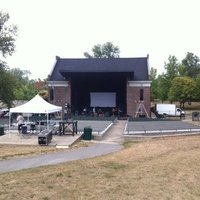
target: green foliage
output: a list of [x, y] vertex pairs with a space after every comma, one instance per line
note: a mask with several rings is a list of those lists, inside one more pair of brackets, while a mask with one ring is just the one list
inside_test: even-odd
[[[172, 83], [172, 81], [177, 75], [178, 77], [178, 68], [180, 64], [178, 62], [177, 58], [174, 56], [170, 55], [168, 58], [168, 62], [164, 64], [166, 65], [164, 67], [166, 71], [166, 73], [165, 74], [159, 75], [157, 79], [155, 79], [152, 83], [152, 87], [153, 95], [155, 95], [157, 99], [159, 99], [162, 101], [168, 100], [168, 93]], [[156, 85], [155, 83], [156, 81]], [[154, 88], [155, 87], [157, 88]]]
[[195, 86], [194, 99], [196, 101], [200, 101], [200, 74], [198, 74], [195, 80]]
[[[1, 84], [0, 91], [0, 99], [7, 107], [11, 107], [12, 105], [12, 101], [15, 100], [29, 100], [34, 96], [41, 90], [47, 89], [47, 84], [44, 80], [43, 83], [42, 88], [37, 89], [36, 91], [35, 85], [38, 81], [29, 80], [30, 71], [26, 70], [20, 70], [19, 68], [9, 69], [9, 68], [6, 63], [0, 60], [0, 86]], [[7, 23], [9, 19], [9, 14], [1, 12], [0, 13], [0, 53], [4, 58], [8, 55], [12, 55], [15, 49], [15, 47], [14, 43], [16, 38], [17, 32], [17, 27], [14, 25], [9, 25], [8, 27]], [[47, 96], [48, 92], [46, 95]]]
[[[6, 69], [2, 67], [2, 73], [0, 73], [0, 83], [5, 86], [0, 88], [0, 97], [1, 101], [9, 107], [13, 106], [12, 105], [12, 101], [15, 100], [29, 100], [35, 96], [36, 94], [40, 92], [40, 90], [43, 91], [47, 88], [47, 84], [46, 81], [39, 81], [43, 83], [41, 89], [39, 86], [38, 90], [36, 90], [35, 85], [39, 82], [35, 80], [29, 80], [29, 76], [30, 72], [26, 70], [20, 70], [19, 68], [7, 69]], [[46, 89], [45, 92], [45, 98], [47, 99], [48, 94]]]
[[16, 88], [15, 88], [14, 92], [15, 90], [15, 99], [18, 100], [30, 100], [34, 95], [35, 97], [36, 93], [33, 86], [30, 81], [28, 81], [24, 84], [26, 85], [23, 85], [19, 84], [20, 87]]
[[95, 45], [92, 49], [93, 55], [89, 54], [88, 52], [84, 52], [84, 56], [87, 58], [114, 58], [119, 57], [119, 53], [120, 53], [119, 47], [115, 46], [110, 42], [108, 42], [102, 45], [100, 44]]
[[15, 42], [17, 31], [17, 27], [14, 25], [12, 25], [8, 26], [7, 23], [9, 19], [10, 18], [8, 13], [6, 13], [0, 12], [0, 52], [5, 58], [8, 55], [12, 55], [13, 51], [14, 53], [15, 47], [14, 42]]
[[[175, 101], [179, 101], [182, 106], [184, 106], [185, 101], [200, 100], [200, 77], [197, 75], [200, 74], [200, 65], [199, 63], [200, 61], [198, 57], [192, 53], [187, 53], [186, 57], [182, 60], [182, 63], [179, 63], [176, 57], [170, 55], [167, 62], [164, 67], [166, 71], [166, 73], [162, 73], [164, 74], [158, 76], [158, 78], [153, 82], [157, 81], [156, 87], [152, 81], [152, 86], [153, 96], [155, 93], [158, 95], [158, 99], [162, 101], [168, 100], [172, 102]], [[188, 78], [190, 77], [191, 79]]]
[[15, 83], [14, 92], [16, 101], [17, 100], [29, 100], [37, 93], [34, 87], [34, 81], [30, 81], [28, 77], [30, 73], [29, 71], [25, 70], [21, 70], [18, 68], [13, 68], [15, 69], [11, 69], [9, 72], [13, 75]]
[[43, 99], [48, 100], [48, 90], [40, 90], [38, 93]]
[[164, 67], [166, 71], [166, 79], [167, 77], [170, 81], [174, 79], [178, 74], [178, 68], [179, 64], [177, 58], [174, 56], [170, 55], [168, 58], [168, 62], [167, 64], [166, 62]]
[[173, 79], [171, 89], [170, 87], [169, 94], [169, 99], [172, 101], [177, 101], [179, 102], [181, 107], [184, 107], [184, 103], [190, 101], [194, 98], [194, 94], [196, 85], [194, 80], [192, 78], [188, 77], [177, 77]]
[[7, 67], [6, 63], [0, 60], [0, 74], [6, 71], [7, 69]]
[[167, 96], [169, 89], [170, 86], [169, 85], [170, 83], [168, 79], [167, 79], [165, 74], [161, 74], [163, 75], [159, 75], [157, 79], [158, 83], [157, 90], [158, 96], [158, 100], [159, 98], [162, 102], [168, 99], [168, 94]]
[[179, 76], [184, 77], [182, 76], [186, 76], [187, 72], [187, 71], [184, 65], [182, 64], [181, 63], [178, 67], [178, 72]]
[[4, 87], [0, 87], [0, 98], [2, 102], [6, 105], [8, 106], [6, 107], [10, 107], [12, 106], [12, 102], [15, 98], [14, 92], [13, 88], [15, 87], [15, 82], [13, 76], [5, 70], [4, 71], [2, 70], [0, 74], [0, 84], [1, 86], [4, 85], [2, 86]]
[[156, 77], [157, 77], [157, 69], [151, 68], [150, 73], [150, 80], [152, 81], [151, 86], [151, 99], [152, 101], [158, 98], [158, 81]]
[[[6, 13], [0, 12], [0, 54], [4, 57], [6, 57], [8, 55], [12, 55], [15, 49], [15, 47], [14, 43], [16, 38], [17, 28], [15, 25], [9, 25], [8, 27], [7, 23], [9, 19], [9, 15]], [[8, 68], [6, 63], [0, 60], [0, 99], [3, 103], [9, 107], [13, 106], [12, 105], [12, 101], [13, 101], [15, 96], [14, 94], [15, 82], [13, 76], [8, 71], [9, 68]]]
[[188, 52], [186, 55], [186, 56], [182, 61], [182, 75], [191, 77], [192, 78], [196, 78], [197, 74], [199, 74], [200, 72], [200, 61], [199, 57], [195, 55], [192, 53]]
[[37, 93], [41, 96], [46, 100], [48, 100], [48, 86], [46, 78], [45, 80], [43, 80], [39, 79], [35, 81], [34, 84], [34, 88], [36, 92]]

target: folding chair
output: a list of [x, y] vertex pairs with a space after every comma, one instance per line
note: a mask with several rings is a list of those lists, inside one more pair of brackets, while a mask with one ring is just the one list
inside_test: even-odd
[[34, 124], [30, 124], [30, 133], [33, 134], [36, 130], [36, 125]]
[[27, 130], [27, 126], [23, 125], [21, 128], [21, 136], [25, 137], [29, 137], [30, 135]]

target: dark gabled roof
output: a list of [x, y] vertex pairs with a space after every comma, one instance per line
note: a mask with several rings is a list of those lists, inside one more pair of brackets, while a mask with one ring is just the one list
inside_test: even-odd
[[119, 73], [123, 72], [128, 73], [134, 73], [134, 80], [148, 80], [148, 57], [130, 58], [95, 58], [87, 59], [89, 58], [69, 59], [56, 57], [56, 63], [51, 74], [50, 73], [49, 81], [61, 81], [65, 80], [65, 76], [70, 76], [71, 74], [78, 73]]

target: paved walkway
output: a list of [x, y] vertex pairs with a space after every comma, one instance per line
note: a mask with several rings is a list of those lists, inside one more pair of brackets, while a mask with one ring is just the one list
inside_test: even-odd
[[124, 136], [123, 135], [127, 121], [128, 120], [117, 120], [113, 125], [106, 133], [103, 137], [103, 140], [101, 140], [105, 143], [110, 143], [123, 144], [124, 140]]
[[99, 156], [118, 151], [124, 147], [121, 144], [123, 140], [123, 134], [126, 122], [127, 121], [117, 121], [107, 133], [105, 137], [102, 141], [95, 142], [92, 146], [75, 149], [69, 151], [56, 153], [49, 153], [49, 154], [30, 157], [26, 157], [8, 160], [0, 161], [0, 173], [2, 173], [20, 170], [25, 169], [42, 166], [58, 164], [64, 162], [77, 160]]
[[52, 165], [61, 163], [69, 161], [79, 160], [81, 159], [90, 158], [103, 155], [117, 151], [118, 151], [123, 148], [122, 147], [121, 145], [117, 144], [111, 144], [97, 143], [93, 145], [92, 146], [80, 148], [75, 150], [66, 151], [66, 152], [53, 153], [42, 155], [31, 157], [27, 157], [2, 161], [0, 161], [0, 173], [2, 173], [20, 170], [25, 169], [42, 166], [48, 165]]
[[[20, 135], [15, 131], [11, 130], [13, 131], [8, 132], [7, 131], [5, 135], [0, 136], [0, 144], [9, 144], [26, 145], [38, 145], [38, 136], [37, 134], [27, 135]], [[62, 146], [69, 147], [75, 143], [76, 141], [80, 139], [81, 135], [82, 134], [78, 134], [74, 136], [70, 135], [63, 135], [61, 136], [57, 135], [53, 135], [53, 137], [50, 144], [48, 145], [57, 146]]]

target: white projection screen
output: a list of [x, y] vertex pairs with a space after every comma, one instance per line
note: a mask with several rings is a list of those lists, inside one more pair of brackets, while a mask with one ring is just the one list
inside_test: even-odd
[[116, 107], [116, 93], [114, 92], [91, 92], [90, 95], [90, 107]]

